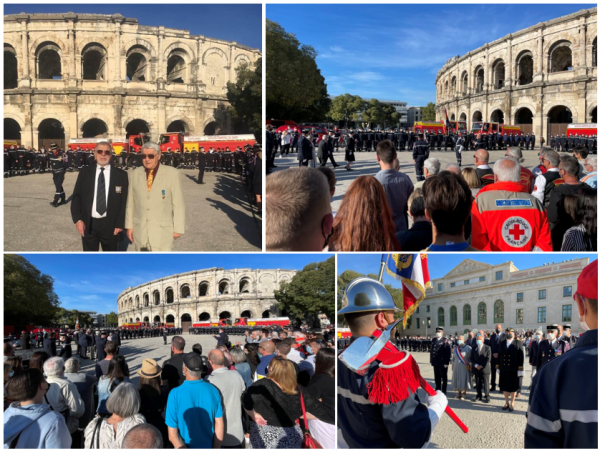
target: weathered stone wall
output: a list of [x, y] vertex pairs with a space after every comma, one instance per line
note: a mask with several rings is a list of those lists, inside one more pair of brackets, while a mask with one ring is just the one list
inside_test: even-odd
[[[252, 64], [260, 57], [260, 51], [236, 43], [190, 35], [189, 31], [139, 25], [137, 20], [119, 15], [67, 14], [21, 14], [4, 16], [4, 49], [10, 65], [16, 66], [14, 81], [5, 77], [4, 116], [17, 122], [21, 132], [21, 142], [26, 145], [38, 146], [40, 122], [52, 118], [61, 122], [66, 140], [83, 136], [83, 126], [91, 119], [101, 120], [107, 137], [122, 137], [133, 130], [146, 127], [154, 140], [175, 121], [181, 121], [186, 132], [201, 135], [208, 123], [214, 123], [213, 110], [220, 104], [226, 104], [226, 83], [235, 81], [235, 70], [241, 62]], [[135, 126], [128, 127], [133, 120], [143, 120]]]
[[[550, 124], [564, 107], [570, 112], [574, 123], [585, 123], [595, 121], [597, 97], [597, 8], [592, 8], [539, 24], [506, 36], [461, 56], [453, 57], [438, 72], [436, 80], [436, 115], [438, 119], [444, 118], [444, 107], [451, 119], [466, 120], [470, 129], [472, 121], [497, 121], [503, 117], [505, 124], [523, 124], [525, 118], [532, 116], [532, 131], [539, 136], [549, 136]], [[565, 69], [570, 54], [571, 62], [570, 69]], [[483, 75], [482, 79], [477, 78], [482, 69]]]
[[[217, 321], [222, 313], [228, 312], [231, 318], [241, 317], [242, 313], [249, 317], [261, 318], [268, 313], [269, 317], [277, 317], [280, 313], [273, 293], [284, 282], [290, 282], [297, 270], [267, 269], [256, 270], [248, 269], [225, 270], [218, 268], [213, 268], [175, 275], [152, 281], [134, 288], [127, 288], [117, 298], [119, 323], [143, 321], [154, 322], [168, 322], [167, 317], [171, 315], [176, 326], [181, 326], [183, 315], [189, 315], [193, 323], [208, 318]], [[172, 291], [172, 303], [169, 298], [169, 291]], [[226, 289], [221, 285], [227, 285]]]

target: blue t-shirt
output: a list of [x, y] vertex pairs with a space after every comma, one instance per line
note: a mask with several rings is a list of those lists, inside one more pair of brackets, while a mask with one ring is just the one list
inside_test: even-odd
[[466, 242], [462, 242], [462, 243], [442, 245], [433, 245], [435, 244], [430, 245], [427, 249], [429, 251], [445, 251], [449, 252], [458, 251], [462, 251], [466, 249], [470, 245]]
[[271, 355], [266, 355], [261, 358], [256, 370], [256, 374], [259, 376], [265, 377], [267, 374], [267, 369], [271, 361], [275, 356], [274, 354], [269, 354]]
[[166, 426], [173, 428], [177, 428], [182, 439], [189, 448], [205, 448], [209, 449], [213, 447], [214, 427], [215, 419], [223, 417], [223, 411], [221, 399], [219, 392], [215, 386], [202, 380], [192, 381], [185, 380], [183, 384], [175, 388], [169, 393], [165, 418]]

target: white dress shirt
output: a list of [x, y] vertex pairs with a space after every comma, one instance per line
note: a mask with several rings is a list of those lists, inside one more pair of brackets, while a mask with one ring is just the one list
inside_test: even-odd
[[101, 172], [101, 168], [104, 168], [105, 187], [106, 205], [108, 210], [108, 200], [110, 181], [110, 165], [103, 167], [97, 165], [95, 177], [94, 192], [92, 210], [92, 218], [105, 218], [107, 215], [107, 211], [101, 216], [96, 210], [96, 203], [98, 187], [98, 179]]

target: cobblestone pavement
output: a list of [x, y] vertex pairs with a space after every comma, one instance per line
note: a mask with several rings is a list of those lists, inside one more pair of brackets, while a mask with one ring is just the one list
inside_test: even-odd
[[[250, 204], [246, 188], [235, 174], [205, 173], [203, 186], [196, 183], [198, 171], [180, 169], [186, 206], [186, 233], [174, 242], [173, 251], [261, 251], [262, 220], [256, 206]], [[4, 251], [82, 251], [81, 240], [71, 219], [70, 210], [70, 198], [77, 178], [78, 172], [67, 172], [63, 186], [67, 197], [67, 204], [54, 209], [50, 204], [55, 192], [51, 173], [29, 175], [4, 179]], [[127, 242], [121, 242], [118, 247], [131, 251], [135, 249]]]
[[[337, 182], [335, 194], [332, 201], [333, 212], [339, 210], [342, 198], [350, 185], [359, 175], [374, 175], [381, 169], [377, 163], [375, 152], [359, 152], [355, 154], [357, 160], [350, 165], [355, 171], [345, 171], [345, 152], [341, 147], [339, 151], [334, 153], [334, 159], [340, 166], [335, 170]], [[414, 183], [416, 179], [415, 169], [412, 157], [412, 152], [404, 151], [398, 153], [401, 166], [400, 171], [408, 175]], [[275, 171], [298, 166], [297, 153], [287, 156], [275, 158]], [[456, 163], [455, 151], [436, 151], [430, 152], [430, 157], [434, 157], [440, 160], [442, 170], [448, 163]], [[538, 157], [539, 147], [534, 151], [524, 151], [525, 162], [522, 164], [531, 169], [539, 163]], [[474, 167], [473, 158], [474, 151], [464, 151], [462, 161], [463, 167], [470, 166]], [[490, 151], [490, 167], [497, 160], [505, 156], [505, 150]], [[333, 166], [329, 160], [328, 167]]]

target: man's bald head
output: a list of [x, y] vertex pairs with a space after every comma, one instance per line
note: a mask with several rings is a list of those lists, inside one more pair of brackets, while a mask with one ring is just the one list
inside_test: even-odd
[[481, 148], [477, 150], [476, 149], [475, 155], [477, 159], [482, 163], [480, 164], [487, 164], [489, 160], [489, 155], [488, 151], [482, 148]]
[[271, 341], [264, 341], [259, 344], [259, 348], [261, 348], [262, 347], [264, 351], [263, 355], [269, 355], [274, 353], [275, 349], [275, 344]]
[[289, 169], [273, 173], [266, 178], [266, 250], [317, 251], [322, 250], [326, 235], [330, 234], [333, 221], [331, 210], [329, 185], [327, 179], [323, 173], [313, 168], [302, 167]]
[[225, 365], [225, 357], [223, 351], [222, 351], [218, 349], [214, 349], [209, 352], [208, 356], [208, 360], [213, 364], [213, 369], [214, 367], [215, 366], [220, 367]]
[[152, 425], [147, 423], [144, 423], [131, 428], [124, 437], [121, 448], [126, 449], [160, 449], [164, 448], [162, 435], [158, 429]]

